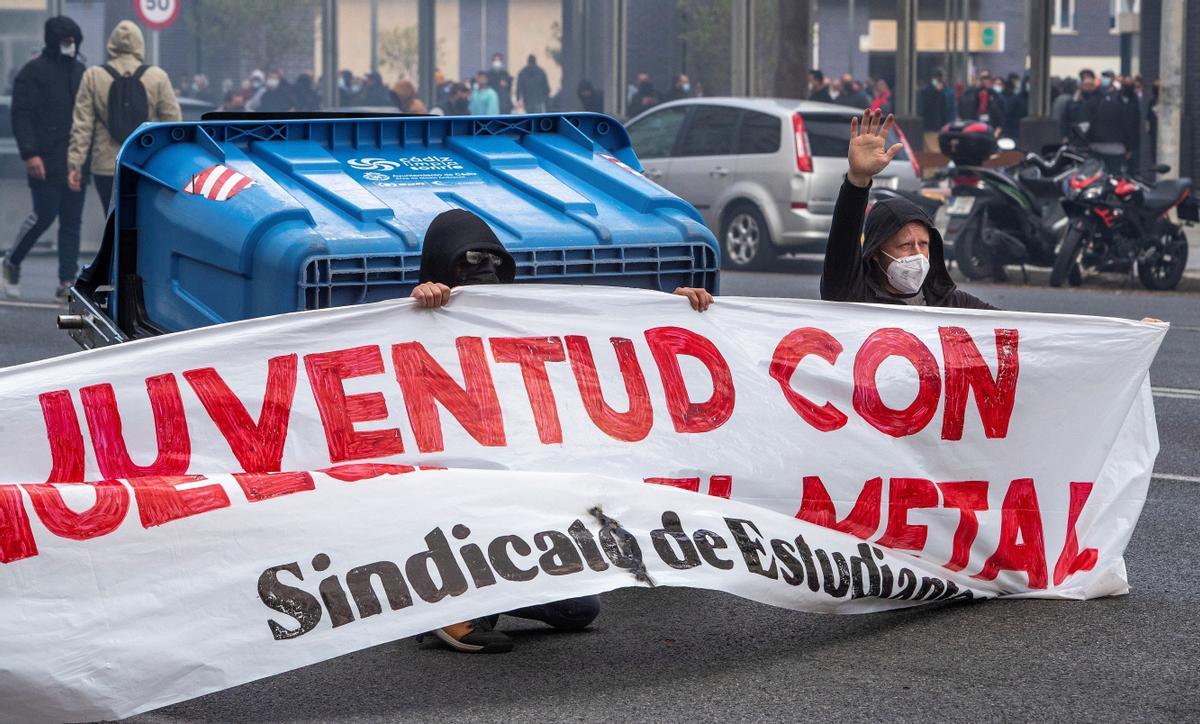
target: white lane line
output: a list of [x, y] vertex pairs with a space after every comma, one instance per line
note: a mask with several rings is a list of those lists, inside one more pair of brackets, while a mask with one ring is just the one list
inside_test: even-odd
[[1200, 390], [1194, 389], [1167, 387], [1156, 387], [1152, 387], [1152, 392], [1155, 397], [1175, 399], [1200, 400]]
[[56, 303], [28, 302], [20, 301], [0, 300], [0, 306], [6, 307], [27, 308], [52, 309], [65, 309], [65, 305]]
[[1156, 479], [1195, 483], [1200, 483], [1200, 477], [1183, 475], [1160, 473], [1153, 473], [1152, 478]]

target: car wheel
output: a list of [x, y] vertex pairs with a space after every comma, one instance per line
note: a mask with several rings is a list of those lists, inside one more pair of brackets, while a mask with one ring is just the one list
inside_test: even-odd
[[774, 245], [770, 237], [767, 225], [760, 211], [752, 205], [743, 203], [732, 207], [726, 212], [721, 228], [720, 239], [724, 269], [731, 270], [768, 269], [776, 256]]

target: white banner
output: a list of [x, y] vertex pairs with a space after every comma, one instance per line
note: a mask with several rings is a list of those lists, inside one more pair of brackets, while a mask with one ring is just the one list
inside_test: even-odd
[[1127, 592], [1122, 554], [1141, 510], [1158, 445], [1147, 373], [1166, 326], [1102, 318], [726, 298], [699, 315], [679, 296], [608, 288], [519, 286], [460, 289], [444, 310], [420, 310], [403, 301], [239, 322], [0, 371], [0, 694], [6, 716], [75, 719], [124, 716], [474, 616], [629, 585], [697, 585], [805, 611], [866, 612], [937, 599], [1002, 595], [1083, 598]]

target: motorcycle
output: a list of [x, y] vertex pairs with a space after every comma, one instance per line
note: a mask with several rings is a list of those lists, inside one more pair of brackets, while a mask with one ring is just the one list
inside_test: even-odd
[[[1187, 265], [1188, 243], [1181, 224], [1170, 220], [1169, 213], [1174, 208], [1180, 220], [1189, 227], [1200, 220], [1200, 204], [1192, 194], [1192, 180], [1186, 177], [1149, 183], [1137, 175], [1115, 175], [1106, 173], [1100, 160], [1089, 160], [1063, 182], [1063, 205], [1069, 224], [1057, 253], [1050, 279], [1051, 286], [1081, 285], [1084, 269], [1135, 274], [1148, 290], [1172, 290], [1178, 285]], [[1151, 170], [1159, 174], [1169, 172], [1170, 166], [1160, 165]]]
[[1003, 171], [976, 166], [958, 166], [946, 171], [952, 188], [947, 208], [948, 221], [946, 239], [953, 245], [955, 261], [968, 279], [1005, 279], [1004, 265], [1009, 263], [1051, 266], [1055, 260], [1056, 249], [1066, 225], [1066, 219], [1061, 209], [1062, 183], [1086, 158], [1069, 146], [1062, 146], [1048, 159], [1031, 152], [1014, 167]]

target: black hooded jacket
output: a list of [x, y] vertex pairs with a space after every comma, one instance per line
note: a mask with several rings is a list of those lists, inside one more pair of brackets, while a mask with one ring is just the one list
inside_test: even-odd
[[[64, 15], [47, 19], [44, 28], [45, 46], [40, 55], [24, 65], [14, 80], [11, 115], [13, 132], [22, 161], [40, 155], [45, 166], [47, 182], [64, 182], [67, 175], [67, 155], [76, 96], [85, 67], [79, 60], [61, 55], [60, 44], [65, 38], [74, 38], [77, 50], [81, 44], [83, 34], [77, 23]], [[31, 184], [42, 183], [30, 179]]]
[[452, 286], [459, 286], [463, 281], [459, 275], [460, 260], [469, 251], [487, 251], [502, 259], [496, 270], [500, 283], [511, 283], [515, 276], [515, 262], [488, 224], [476, 214], [460, 209], [452, 209], [438, 215], [431, 223], [423, 238], [419, 282], [437, 282]]
[[863, 228], [863, 224], [870, 188], [860, 188], [844, 180], [836, 203], [825, 256], [821, 285], [822, 300], [898, 304], [905, 304], [905, 299], [890, 293], [879, 284], [879, 267], [872, 257], [882, 243], [900, 230], [905, 224], [916, 221], [926, 225], [930, 232], [929, 258], [930, 269], [921, 289], [926, 306], [986, 309], [997, 308], [957, 288], [945, 265], [942, 238], [929, 217], [916, 205], [904, 199], [886, 199], [876, 202]]

